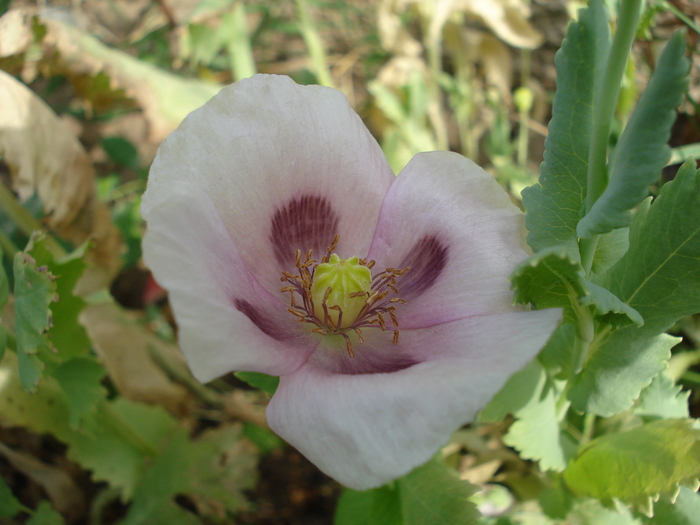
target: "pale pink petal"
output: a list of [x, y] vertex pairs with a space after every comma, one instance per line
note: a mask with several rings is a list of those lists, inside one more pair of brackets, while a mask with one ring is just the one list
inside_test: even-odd
[[521, 368], [538, 353], [560, 320], [561, 310], [542, 310], [475, 317], [425, 329], [402, 331], [401, 337], [410, 340], [411, 347], [424, 349], [420, 352], [422, 357], [430, 356], [427, 361], [390, 373], [339, 375], [320, 368], [311, 361], [292, 374], [283, 376], [267, 411], [268, 421], [273, 429], [327, 474], [350, 488], [362, 490], [378, 486], [405, 474], [426, 461], [449, 439], [451, 433], [470, 420], [502, 386], [508, 377]]
[[195, 185], [208, 195], [246, 265], [268, 291], [278, 295], [280, 271], [294, 268], [294, 251], [313, 249], [317, 255], [330, 244], [335, 234], [340, 234], [339, 254], [344, 257], [366, 253], [374, 231], [382, 199], [395, 178], [380, 148], [341, 92], [320, 86], [300, 86], [284, 76], [257, 75], [225, 88], [209, 102], [189, 115], [178, 129], [161, 146], [150, 172], [148, 188], [143, 200], [143, 210], [146, 215], [181, 187]]
[[523, 215], [510, 200], [507, 194], [490, 175], [469, 160], [455, 153], [445, 152], [430, 152], [416, 155], [401, 172], [387, 194], [381, 209], [379, 222], [369, 255], [369, 259], [376, 259], [379, 271], [385, 267], [412, 268], [405, 276], [398, 278], [399, 297], [407, 300], [407, 304], [397, 308], [397, 317], [402, 328], [418, 328], [480, 314], [512, 311], [512, 295], [507, 278], [518, 262], [527, 257]]
[[257, 371], [276, 375], [290, 372], [302, 365], [318, 341], [300, 327], [286, 310], [286, 306], [263, 289], [243, 263], [211, 200], [202, 190], [193, 185], [187, 192], [185, 184], [168, 193], [167, 199], [143, 213], [149, 227], [143, 241], [144, 259], [159, 283], [167, 289], [178, 324], [180, 346], [194, 374], [200, 381], [205, 382], [233, 370]]

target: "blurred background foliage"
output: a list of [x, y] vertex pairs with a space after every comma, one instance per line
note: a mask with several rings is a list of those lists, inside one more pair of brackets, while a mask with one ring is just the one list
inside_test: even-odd
[[[301, 84], [318, 83], [341, 89], [375, 135], [397, 173], [416, 152], [440, 149], [456, 150], [487, 168], [518, 202], [521, 190], [537, 181], [556, 80], [553, 58], [569, 21], [584, 3], [572, 0], [89, 0], [42, 1], [2, 0], [0, 6], [0, 70], [5, 72], [0, 89], [0, 204], [0, 237], [10, 289], [16, 290], [11, 258], [26, 245], [36, 228], [50, 232], [45, 238], [34, 238], [24, 270], [54, 294], [41, 272], [44, 263], [54, 275], [72, 275], [76, 290], [64, 289], [51, 308], [84, 341], [73, 362], [56, 361], [32, 395], [22, 389], [9, 351], [0, 368], [0, 471], [10, 508], [0, 506], [1, 523], [267, 523], [330, 524], [340, 488], [266, 429], [263, 411], [266, 395], [231, 374], [203, 388], [192, 379], [175, 347], [176, 328], [165, 295], [140, 260], [140, 242], [144, 227], [138, 210], [149, 166], [161, 141], [193, 110], [227, 84], [258, 72], [288, 75]], [[442, 454], [462, 478], [483, 488], [474, 498], [483, 513], [496, 517], [510, 508], [515, 523], [548, 523], [534, 499], [545, 487], [556, 500], [558, 486], [502, 443], [512, 418], [502, 422], [460, 430]], [[621, 127], [653, 70], [658, 52], [674, 30], [685, 25], [692, 64], [690, 88], [670, 137], [677, 163], [688, 154], [700, 156], [700, 53], [698, 49], [700, 6], [695, 0], [651, 0], [646, 7], [622, 90], [615, 126]], [[688, 317], [676, 329], [686, 339], [678, 358], [693, 417], [700, 417], [700, 321]], [[65, 257], [88, 239], [86, 270]], [[14, 299], [10, 296], [2, 321], [12, 331]], [[75, 394], [64, 387], [75, 374], [84, 389]], [[56, 347], [60, 338], [47, 320], [47, 329]], [[580, 516], [604, 512], [580, 507]], [[664, 176], [671, 178], [678, 166], [669, 165]]]

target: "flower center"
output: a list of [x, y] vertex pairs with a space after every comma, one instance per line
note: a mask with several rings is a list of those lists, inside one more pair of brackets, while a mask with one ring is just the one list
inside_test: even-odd
[[[283, 271], [280, 281], [290, 283], [280, 291], [290, 293], [290, 304], [289, 312], [304, 322], [314, 325], [313, 331], [322, 335], [338, 335], [344, 337], [349, 357], [355, 357], [349, 333], [354, 332], [357, 336], [359, 343], [363, 343], [362, 329], [372, 327], [393, 331], [393, 344], [397, 343], [399, 338], [398, 321], [395, 314], [396, 304], [406, 304], [403, 299], [388, 296], [398, 294], [396, 278], [408, 272], [410, 268], [402, 269], [389, 268], [373, 276], [372, 272], [375, 262], [353, 257], [342, 259], [334, 252], [340, 238], [336, 235], [325, 256], [319, 262], [312, 258], [312, 251], [308, 252], [302, 262], [301, 250], [296, 251], [296, 265], [298, 275]], [[386, 315], [390, 318], [391, 328], [387, 328]]]

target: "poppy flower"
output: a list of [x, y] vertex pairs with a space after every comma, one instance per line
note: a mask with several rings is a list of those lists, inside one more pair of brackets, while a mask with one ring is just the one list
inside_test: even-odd
[[143, 243], [145, 261], [169, 296], [179, 328], [179, 343], [196, 378], [203, 383], [231, 371], [254, 371], [281, 377], [266, 413], [270, 427], [330, 476], [359, 491], [389, 482], [428, 460], [455, 430], [472, 419], [509, 377], [537, 354], [562, 318], [559, 310], [526, 311], [513, 305], [507, 276], [528, 253], [524, 241], [523, 215], [491, 176], [463, 156], [448, 152], [420, 153], [395, 177], [377, 143], [341, 92], [320, 86], [300, 86], [283, 76], [256, 75], [226, 88], [191, 115], [162, 144], [152, 166], [141, 210], [148, 227]]

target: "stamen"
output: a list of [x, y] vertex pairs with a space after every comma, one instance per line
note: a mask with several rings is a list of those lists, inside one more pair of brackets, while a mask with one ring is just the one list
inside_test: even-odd
[[[327, 266], [316, 272], [321, 264], [331, 264], [360, 265], [370, 270], [376, 265], [376, 261], [356, 258], [348, 259], [340, 259], [334, 252], [339, 242], [339, 235], [335, 235], [332, 242], [319, 262], [313, 258], [313, 249], [303, 253], [299, 248], [295, 253], [295, 264], [298, 274], [283, 271], [279, 281], [288, 283], [280, 289], [280, 293], [290, 293], [290, 307], [288, 311], [302, 322], [310, 323], [315, 326], [309, 330], [322, 336], [339, 335], [345, 339], [347, 352], [350, 358], [355, 358], [353, 343], [349, 336], [351, 331], [356, 332], [358, 344], [365, 344], [364, 335], [361, 329], [373, 327], [392, 332], [392, 343], [397, 345], [399, 338], [399, 322], [395, 312], [397, 304], [406, 304], [406, 301], [398, 297], [388, 297], [392, 294], [398, 294], [397, 278], [406, 274], [411, 267], [401, 269], [390, 267], [372, 276], [371, 272], [366, 273], [366, 283], [363, 290], [355, 291], [345, 290], [343, 281], [338, 281], [339, 293], [331, 296], [336, 285], [326, 287], [322, 297], [317, 297], [326, 283], [320, 276], [329, 276]], [[391, 319], [392, 326], [390, 331], [385, 315]], [[316, 315], [316, 310], [323, 310], [323, 316]], [[301, 304], [297, 303], [296, 294], [301, 298]], [[350, 299], [360, 299], [354, 305]]]

